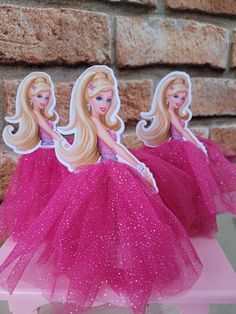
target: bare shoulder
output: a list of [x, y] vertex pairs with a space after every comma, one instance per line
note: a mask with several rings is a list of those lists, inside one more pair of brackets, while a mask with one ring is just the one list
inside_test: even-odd
[[91, 116], [91, 120], [96, 127], [99, 127], [97, 126], [101, 125], [101, 123], [99, 119], [99, 118]]
[[33, 110], [34, 115], [35, 115], [38, 120], [45, 120], [43, 116], [40, 112], [40, 111]]
[[169, 107], [167, 110], [170, 116], [171, 120], [175, 120], [177, 117], [174, 111], [169, 109]]
[[97, 134], [99, 134], [105, 129], [104, 126], [98, 117], [91, 117], [91, 120], [93, 124]]

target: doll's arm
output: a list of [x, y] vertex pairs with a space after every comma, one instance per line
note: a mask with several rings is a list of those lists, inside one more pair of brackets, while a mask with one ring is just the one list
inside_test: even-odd
[[35, 115], [37, 119], [37, 121], [39, 125], [40, 126], [50, 135], [52, 136], [54, 140], [58, 140], [62, 138], [62, 136], [57, 132], [52, 129], [47, 123], [45, 119], [41, 114], [42, 113], [38, 112], [34, 111]]
[[92, 118], [97, 130], [97, 134], [100, 139], [107, 145], [118, 155], [124, 159], [129, 163], [138, 171], [142, 174], [142, 176], [146, 178], [149, 183], [158, 191], [155, 180], [154, 180], [153, 176], [149, 170], [145, 165], [145, 164], [139, 162], [123, 145], [116, 143], [113, 139], [109, 134], [104, 126], [99, 120], [100, 119]]
[[175, 127], [182, 135], [185, 139], [190, 141], [191, 142], [199, 148], [207, 155], [207, 151], [205, 147], [192, 133], [188, 128], [184, 128], [181, 124], [177, 117], [176, 116], [174, 112], [170, 111], [169, 110], [171, 121], [172, 123]]
[[174, 112], [170, 111], [169, 112], [171, 120], [171, 122], [177, 130], [178, 131], [181, 133], [184, 138], [190, 141], [194, 144], [197, 145], [196, 141], [194, 139], [181, 124], [177, 117], [176, 116]]
[[185, 129], [185, 130], [188, 134], [193, 140], [195, 145], [197, 145], [202, 151], [203, 152], [208, 156], [208, 153], [206, 148], [203, 143], [198, 140], [188, 128]]

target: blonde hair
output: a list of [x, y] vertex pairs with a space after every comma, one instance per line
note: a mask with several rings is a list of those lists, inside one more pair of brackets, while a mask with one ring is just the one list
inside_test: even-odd
[[[187, 94], [185, 101], [181, 107], [175, 110], [175, 114], [176, 114], [178, 118], [188, 121], [191, 117], [191, 112], [188, 107], [191, 102], [191, 83], [190, 78], [188, 74], [184, 72], [175, 71], [170, 73], [161, 80], [157, 86], [154, 95], [152, 103], [152, 107], [150, 111], [145, 113], [142, 111], [141, 116], [146, 120], [141, 120], [136, 127], [136, 133], [139, 139], [141, 139], [146, 145], [151, 146], [156, 146], [167, 141], [170, 137], [170, 117], [168, 109], [167, 99], [172, 96], [179, 92], [186, 92]], [[147, 124], [147, 120], [151, 120], [150, 126], [145, 127]]]
[[3, 131], [3, 138], [6, 144], [12, 148], [17, 152], [22, 153], [27, 153], [36, 150], [40, 144], [40, 138], [38, 132], [38, 124], [35, 115], [33, 111], [33, 107], [30, 100], [30, 97], [34, 96], [44, 91], [50, 91], [50, 95], [48, 104], [45, 108], [41, 110], [41, 113], [45, 119], [57, 122], [57, 114], [53, 109], [55, 106], [55, 99], [53, 85], [49, 75], [43, 72], [33, 72], [25, 77], [20, 84], [17, 91], [16, 104], [16, 111], [14, 117], [5, 117], [6, 121], [10, 123], [17, 123], [20, 125], [14, 134], [14, 127], [9, 125], [6, 126]]
[[71, 147], [68, 149], [63, 145], [63, 141], [57, 141], [56, 146], [56, 153], [59, 160], [71, 169], [74, 169], [79, 166], [94, 163], [97, 161], [100, 155], [98, 150], [96, 130], [91, 118], [91, 112], [88, 107], [88, 99], [98, 94], [99, 92], [111, 89], [113, 92], [113, 100], [107, 113], [103, 116], [101, 116], [101, 120], [105, 127], [117, 131], [121, 130], [123, 125], [122, 121], [117, 115], [120, 105], [118, 93], [117, 83], [112, 70], [109, 67], [101, 65], [102, 66], [93, 66], [84, 71], [80, 77], [77, 80], [74, 85], [71, 96], [69, 122], [67, 126], [58, 128], [61, 134], [74, 134], [74, 141]]

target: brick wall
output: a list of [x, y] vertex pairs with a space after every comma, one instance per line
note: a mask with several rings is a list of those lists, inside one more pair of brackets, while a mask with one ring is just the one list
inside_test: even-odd
[[[121, 99], [121, 116], [126, 124], [126, 131], [123, 137], [124, 144], [128, 146], [138, 146], [139, 142], [135, 136], [134, 129], [140, 113], [149, 109], [154, 88], [158, 81], [171, 70], [182, 70], [188, 72], [192, 78], [193, 87], [192, 118], [191, 126], [194, 132], [221, 142], [236, 150], [236, 82], [235, 76], [236, 58], [236, 2], [232, 0], [112, 0], [6, 0], [2, 0], [0, 6], [0, 130], [4, 127], [4, 116], [13, 113], [16, 90], [20, 80], [29, 73], [36, 70], [45, 71], [50, 74], [55, 83], [57, 100], [57, 111], [61, 117], [60, 124], [64, 125], [68, 120], [68, 108], [71, 89], [74, 81], [90, 64], [105, 64], [112, 67], [118, 79]], [[0, 147], [2, 185], [0, 189], [0, 199], [3, 195], [18, 157], [2, 143]]]

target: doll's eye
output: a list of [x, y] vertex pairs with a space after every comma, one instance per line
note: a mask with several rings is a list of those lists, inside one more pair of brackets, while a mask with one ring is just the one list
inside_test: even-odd
[[178, 98], [178, 95], [175, 95], [172, 97], [177, 98]]
[[49, 99], [48, 95], [45, 99], [48, 101]]
[[42, 99], [42, 95], [37, 95], [38, 100], [39, 99]]
[[96, 100], [99, 102], [101, 102], [103, 100], [102, 97], [98, 96], [97, 98], [96, 96]]
[[108, 100], [107, 98], [107, 102], [110, 104], [112, 101], [113, 100], [109, 98]]
[[183, 102], [185, 99], [185, 97], [182, 97]]

